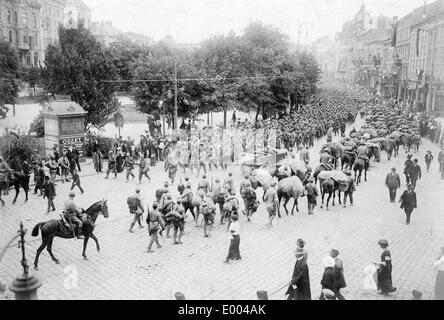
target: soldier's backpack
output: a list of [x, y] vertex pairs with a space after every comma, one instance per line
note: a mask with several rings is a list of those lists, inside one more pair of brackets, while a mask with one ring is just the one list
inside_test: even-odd
[[131, 196], [127, 198], [127, 204], [129, 208], [131, 214], [136, 212], [140, 205], [140, 201], [137, 197], [133, 196]]

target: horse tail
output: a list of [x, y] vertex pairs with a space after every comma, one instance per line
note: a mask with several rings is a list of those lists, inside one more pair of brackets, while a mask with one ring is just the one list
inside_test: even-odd
[[45, 223], [42, 222], [37, 224], [36, 224], [33, 229], [31, 235], [34, 237], [38, 236], [40, 227]]

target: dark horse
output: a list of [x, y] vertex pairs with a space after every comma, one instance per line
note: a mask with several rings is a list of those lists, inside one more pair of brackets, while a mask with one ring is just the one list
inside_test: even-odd
[[356, 157], [356, 153], [354, 152], [344, 152], [341, 157], [341, 170], [344, 170], [344, 164], [346, 168], [347, 169], [351, 169]]
[[[52, 252], [52, 245], [54, 237], [59, 237], [67, 239], [74, 238], [74, 232], [69, 228], [65, 227], [62, 220], [53, 219], [49, 221], [36, 224], [32, 231], [32, 236], [37, 237], [40, 229], [42, 234], [42, 245], [37, 249], [37, 253], [34, 262], [34, 268], [38, 270], [38, 260], [39, 256], [46, 246], [53, 261], [58, 264], [60, 263], [58, 259], [56, 259]], [[93, 233], [95, 226], [95, 222], [99, 214], [103, 214], [105, 218], [109, 218], [108, 211], [107, 200], [103, 200], [95, 203], [85, 211], [86, 216], [86, 220], [83, 225], [82, 234], [85, 238], [84, 239], [82, 256], [87, 261], [86, 250], [88, 241], [90, 237], [96, 242], [97, 251], [100, 252], [100, 248], [97, 237]]]
[[[367, 181], [367, 173], [369, 165], [367, 161], [366, 163], [366, 160], [361, 158], [357, 158], [354, 163], [353, 165], [353, 169], [356, 179], [356, 185], [359, 185], [360, 181], [361, 183], [361, 179], [362, 171], [366, 172], [365, 173], [365, 181]], [[359, 174], [355, 174], [358, 172], [359, 172]]]
[[28, 197], [29, 187], [30, 178], [28, 173], [15, 172], [11, 169], [10, 176], [10, 181], [13, 186], [14, 186], [15, 192], [15, 196], [13, 200], [13, 204], [15, 204], [19, 193], [20, 193], [20, 187], [22, 187], [25, 192], [25, 202], [28, 201]]
[[329, 178], [322, 181], [320, 179], [320, 184], [321, 188], [320, 188], [322, 195], [322, 199], [321, 208], [323, 208], [324, 202], [324, 197], [328, 192], [328, 196], [326, 204], [326, 209], [329, 210], [329, 202], [332, 196], [333, 196], [333, 200], [332, 205], [335, 206], [335, 203], [336, 191], [338, 191], [338, 196], [339, 204], [343, 204], [341, 202], [341, 191], [340, 191], [338, 182], [336, 181], [332, 178]]

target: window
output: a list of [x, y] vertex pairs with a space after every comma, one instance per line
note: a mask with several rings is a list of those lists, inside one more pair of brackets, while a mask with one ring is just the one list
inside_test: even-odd
[[37, 28], [37, 18], [35, 14], [33, 14], [33, 18], [34, 28]]
[[27, 14], [26, 12], [22, 12], [22, 24], [23, 26], [27, 26], [28, 24], [28, 19]]
[[26, 32], [25, 33], [23, 36], [23, 41], [25, 44], [28, 43], [28, 36]]
[[15, 32], [16, 43], [19, 44], [19, 33], [20, 32], [16, 31]]
[[13, 40], [13, 35], [12, 31], [9, 31], [9, 42], [11, 42], [12, 44]]
[[34, 66], [38, 66], [39, 55], [38, 52], [34, 52]]
[[8, 10], [7, 20], [10, 25], [11, 22], [11, 12], [12, 11]]
[[18, 24], [18, 14], [15, 10], [14, 15], [14, 23], [17, 24]]
[[39, 44], [38, 43], [38, 36], [36, 32], [35, 37], [35, 45], [37, 48]]

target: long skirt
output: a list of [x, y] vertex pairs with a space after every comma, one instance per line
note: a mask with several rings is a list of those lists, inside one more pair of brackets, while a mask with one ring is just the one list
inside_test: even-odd
[[231, 240], [228, 255], [226, 259], [227, 260], [237, 260], [241, 259], [240, 251], [239, 249], [240, 241], [240, 237], [239, 235], [235, 235]]
[[435, 291], [435, 300], [444, 300], [444, 271], [438, 271], [437, 278], [436, 276]]

